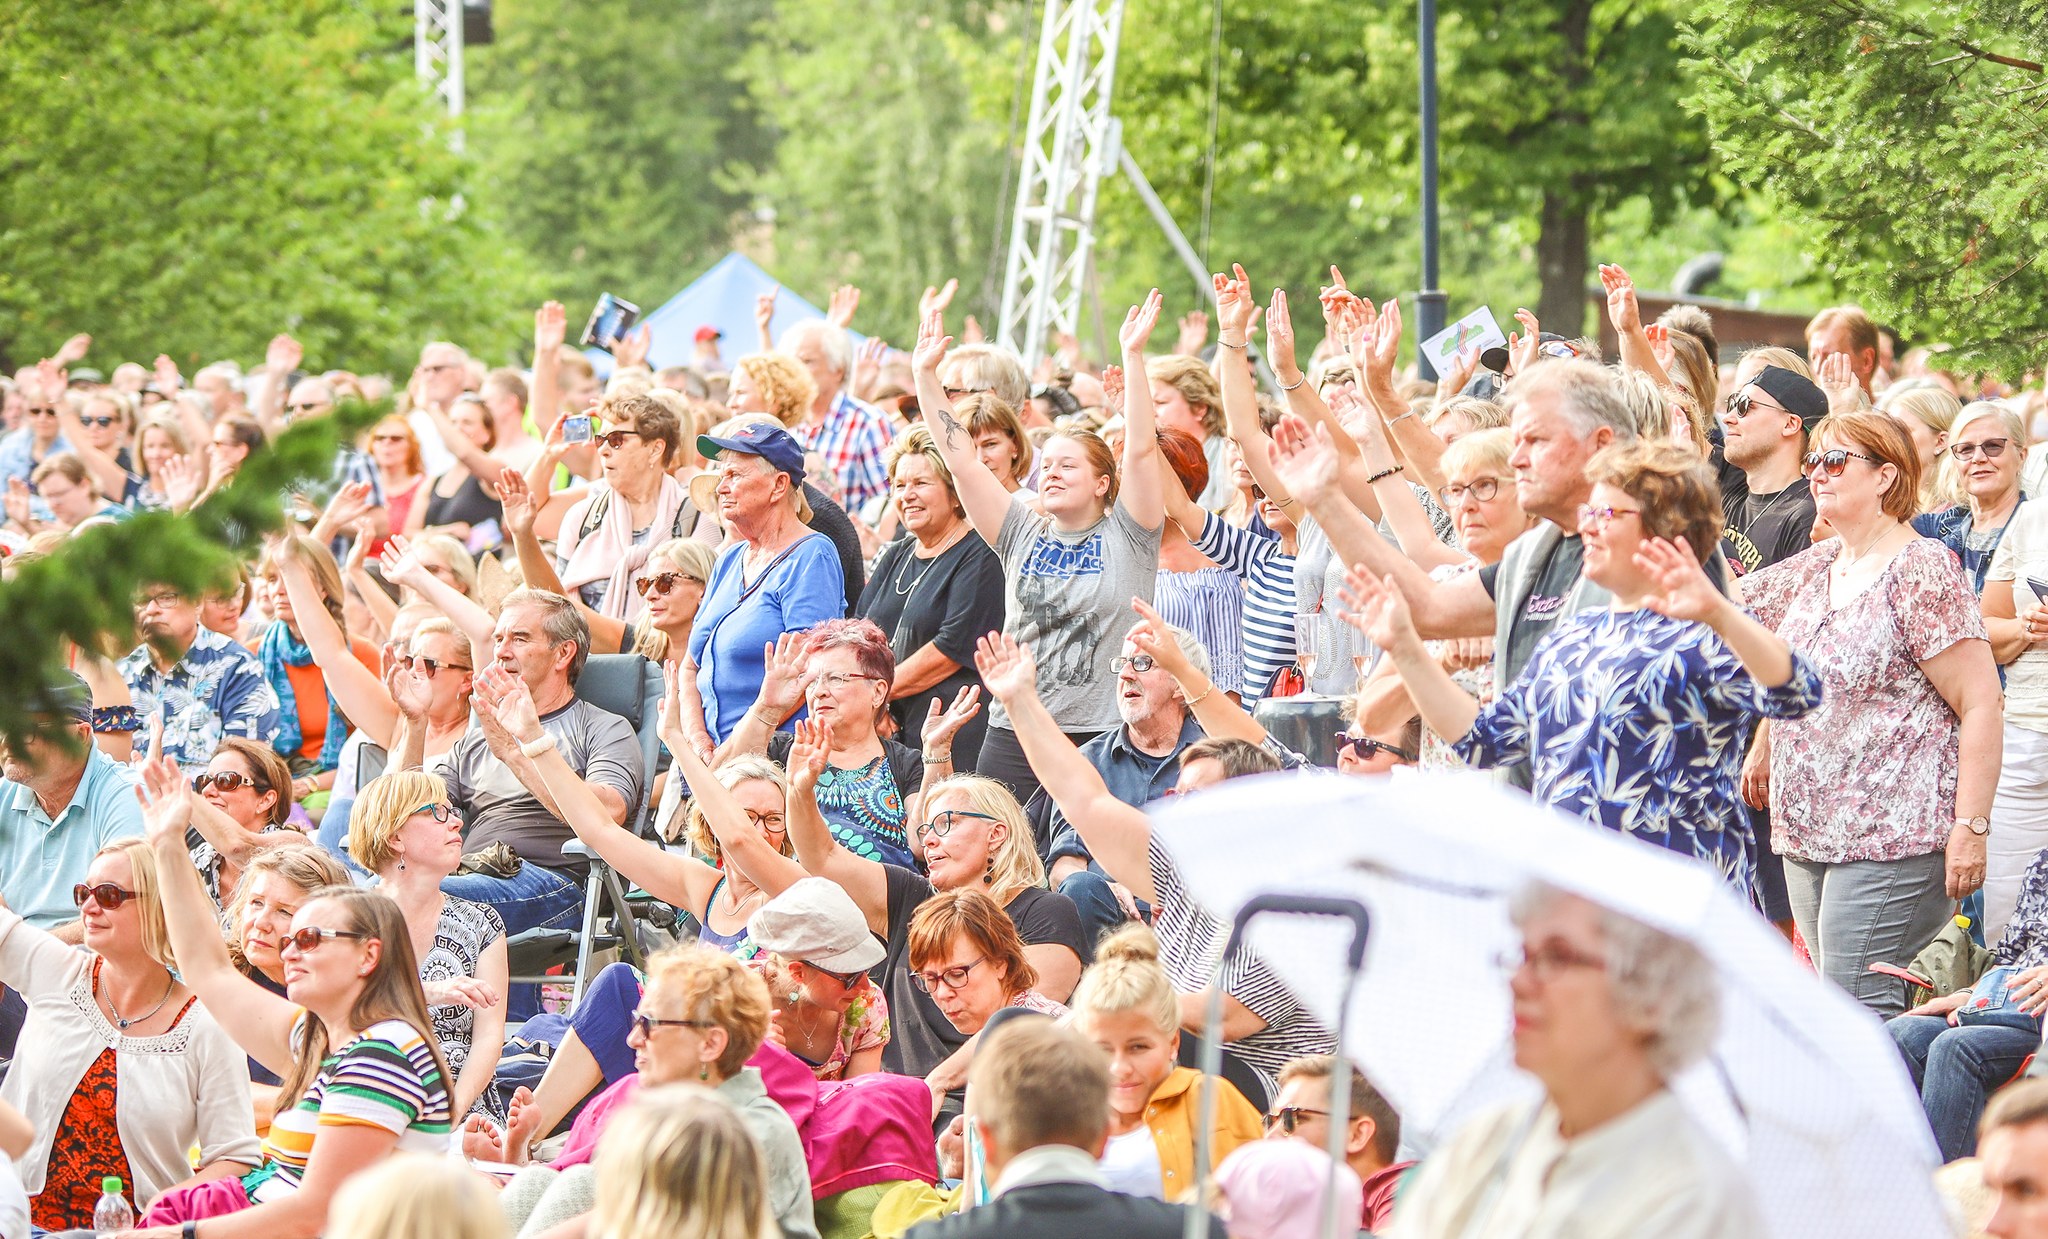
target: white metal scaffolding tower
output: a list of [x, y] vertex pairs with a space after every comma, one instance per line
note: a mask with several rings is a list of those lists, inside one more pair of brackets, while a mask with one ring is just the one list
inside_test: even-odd
[[[464, 70], [464, 0], [415, 0], [415, 73], [424, 86], [445, 104], [451, 117], [459, 118], [463, 114], [465, 97]], [[459, 130], [454, 140], [460, 149]]]

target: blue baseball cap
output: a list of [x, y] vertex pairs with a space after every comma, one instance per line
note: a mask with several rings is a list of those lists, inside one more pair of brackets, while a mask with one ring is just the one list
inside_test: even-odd
[[751, 423], [740, 427], [725, 436], [700, 435], [697, 440], [698, 450], [706, 459], [717, 460], [724, 451], [760, 456], [777, 470], [790, 476], [793, 484], [800, 484], [805, 480], [804, 450], [784, 428], [764, 423]]

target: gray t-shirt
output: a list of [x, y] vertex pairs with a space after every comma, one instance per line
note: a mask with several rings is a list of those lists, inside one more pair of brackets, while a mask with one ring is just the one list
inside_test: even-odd
[[[1089, 530], [1070, 533], [1057, 530], [1050, 519], [1013, 496], [995, 548], [1004, 568], [1007, 603], [1004, 632], [1031, 650], [1037, 663], [1038, 691], [1049, 712], [1064, 732], [1099, 731], [1120, 725], [1110, 665], [1137, 618], [1130, 605], [1132, 597], [1153, 601], [1163, 524], [1147, 531], [1118, 502]], [[991, 701], [989, 726], [1011, 729], [1005, 709]]]
[[[445, 773], [452, 804], [462, 813], [466, 823], [464, 852], [472, 852], [502, 842], [524, 861], [546, 867], [581, 873], [584, 864], [564, 858], [560, 849], [575, 833], [546, 809], [490, 750], [481, 729], [472, 729], [451, 749]], [[631, 725], [623, 718], [579, 700], [540, 718], [568, 765], [594, 786], [611, 788], [622, 796], [631, 811], [640, 808], [645, 777], [640, 744]]]

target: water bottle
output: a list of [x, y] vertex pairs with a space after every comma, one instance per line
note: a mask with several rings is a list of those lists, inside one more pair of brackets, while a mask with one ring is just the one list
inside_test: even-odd
[[95, 1204], [93, 1230], [98, 1239], [108, 1239], [115, 1234], [135, 1227], [135, 1212], [122, 1193], [122, 1180], [116, 1176], [109, 1176], [102, 1179], [103, 1193]]

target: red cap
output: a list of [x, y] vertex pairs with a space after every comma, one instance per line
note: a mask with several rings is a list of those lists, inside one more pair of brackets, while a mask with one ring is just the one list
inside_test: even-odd
[[707, 324], [699, 327], [694, 334], [694, 340], [699, 343], [720, 339], [723, 334], [715, 327]]

